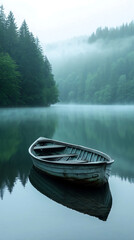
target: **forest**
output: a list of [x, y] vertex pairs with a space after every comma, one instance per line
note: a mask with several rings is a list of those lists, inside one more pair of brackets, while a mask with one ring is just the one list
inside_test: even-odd
[[[134, 104], [134, 22], [114, 28], [98, 28], [96, 32], [87, 37], [71, 39], [70, 41], [51, 46], [48, 49], [48, 53], [53, 64], [53, 70], [55, 75], [55, 79], [58, 83], [60, 94], [60, 100], [63, 102], [96, 104]], [[57, 54], [57, 60], [55, 54], [61, 50], [61, 55]], [[67, 47], [66, 53], [65, 51], [65, 47]]]
[[31, 33], [25, 20], [23, 22], [20, 28], [17, 27], [14, 16], [12, 12], [6, 17], [3, 6], [0, 6], [0, 107], [27, 106], [48, 106], [57, 102], [74, 103], [101, 104], [134, 104], [134, 23], [133, 21], [128, 24], [124, 24], [120, 27], [112, 28], [105, 27], [104, 29], [99, 28], [89, 36], [83, 36], [74, 38], [67, 42], [60, 43], [60, 42], [50, 45], [46, 51], [48, 58], [44, 55], [42, 48], [38, 39]]
[[52, 71], [52, 68], [46, 56], [44, 56], [43, 51], [40, 45], [38, 38], [35, 38], [33, 34], [29, 30], [28, 26], [25, 20], [23, 22], [20, 28], [17, 27], [14, 16], [12, 12], [6, 17], [3, 6], [0, 6], [0, 107], [5, 107], [28, 106], [48, 106], [57, 102], [58, 100], [58, 90], [54, 78]]

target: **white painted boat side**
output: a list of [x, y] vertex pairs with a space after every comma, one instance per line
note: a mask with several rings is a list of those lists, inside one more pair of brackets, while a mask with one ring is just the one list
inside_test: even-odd
[[[33, 162], [34, 166], [42, 171], [47, 173], [50, 175], [55, 176], [66, 179], [74, 181], [78, 181], [95, 182], [97, 181], [103, 183], [107, 182], [109, 177], [109, 174], [105, 174], [107, 173], [105, 171], [106, 167], [105, 165], [100, 165], [96, 166], [90, 165], [88, 169], [86, 166], [81, 167], [80, 165], [67, 167], [64, 165], [46, 164], [48, 163], [43, 164], [35, 159], [33, 159]], [[109, 165], [108, 165], [109, 167], [111, 166]]]

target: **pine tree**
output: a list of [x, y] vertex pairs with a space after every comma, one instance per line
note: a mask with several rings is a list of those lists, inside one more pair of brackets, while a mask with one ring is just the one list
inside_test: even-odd
[[17, 54], [18, 48], [18, 34], [17, 27], [16, 25], [14, 16], [12, 12], [10, 12], [7, 18], [6, 23], [6, 50], [10, 55], [12, 57], [15, 59]]
[[5, 15], [3, 6], [0, 6], [0, 52], [6, 51], [5, 50], [5, 44], [6, 36], [5, 38], [6, 28], [6, 16]]
[[52, 72], [51, 66], [48, 61], [46, 57], [44, 57], [43, 52], [38, 39], [35, 39], [33, 35], [29, 30], [28, 26], [25, 20], [23, 22], [18, 32], [14, 16], [12, 12], [10, 12], [6, 20], [6, 15], [5, 17], [3, 6], [0, 6], [0, 52], [4, 54], [0, 56], [0, 105], [7, 106], [20, 105], [29, 106], [50, 105], [51, 103], [55, 103], [58, 99], [58, 94], [54, 79]]

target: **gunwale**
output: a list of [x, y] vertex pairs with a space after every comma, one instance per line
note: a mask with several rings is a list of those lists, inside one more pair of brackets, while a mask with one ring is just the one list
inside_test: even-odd
[[[50, 138], [39, 137], [36, 141], [35, 140], [29, 148], [29, 154], [36, 160], [45, 164], [45, 161], [47, 164], [64, 165], [68, 166], [77, 165], [83, 166], [92, 165], [108, 165], [113, 163], [114, 161], [111, 157], [104, 153], [95, 149], [90, 148], [79, 145], [68, 143], [56, 140], [48, 139]], [[90, 161], [80, 162], [76, 160], [76, 162], [70, 161], [53, 161], [45, 159], [40, 158], [40, 156], [35, 155], [34, 152], [34, 146], [35, 146], [40, 142], [42, 142], [46, 141], [50, 143], [53, 143], [63, 145], [67, 147], [72, 147], [81, 150], [98, 155], [102, 157], [108, 161], [95, 161], [97, 162]], [[60, 158], [60, 155], [59, 156]]]

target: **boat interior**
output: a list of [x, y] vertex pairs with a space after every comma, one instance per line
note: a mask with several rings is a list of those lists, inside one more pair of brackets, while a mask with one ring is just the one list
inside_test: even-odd
[[34, 145], [33, 150], [33, 154], [43, 161], [43, 160], [56, 161], [61, 161], [61, 160], [65, 162], [68, 161], [79, 163], [98, 162], [103, 162], [107, 161], [107, 159], [93, 151], [92, 152], [87, 149], [79, 148], [72, 145], [66, 144], [57, 144], [56, 142], [44, 141], [39, 141]]

